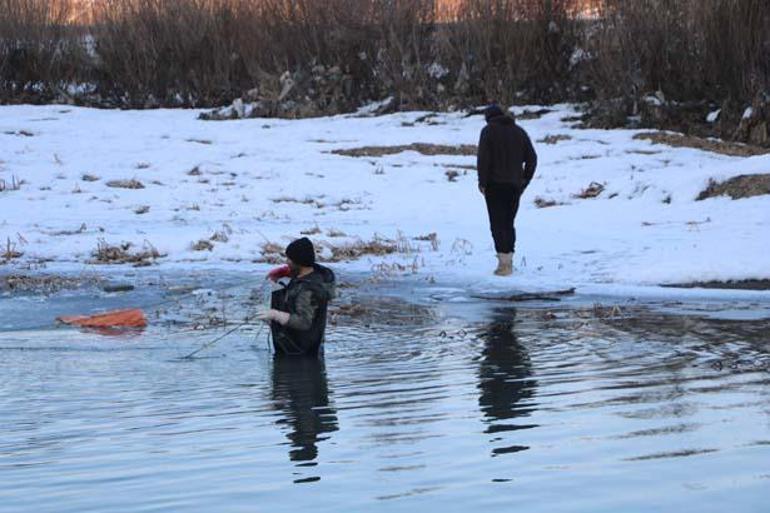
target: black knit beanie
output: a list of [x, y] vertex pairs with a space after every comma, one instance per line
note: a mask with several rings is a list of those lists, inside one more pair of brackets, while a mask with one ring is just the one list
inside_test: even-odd
[[306, 267], [312, 266], [315, 262], [315, 251], [312, 243], [308, 238], [304, 237], [294, 241], [288, 245], [285, 252], [287, 257], [293, 262], [298, 265]]
[[493, 118], [503, 116], [504, 112], [500, 106], [496, 104], [492, 104], [484, 109], [485, 120], [488, 121]]

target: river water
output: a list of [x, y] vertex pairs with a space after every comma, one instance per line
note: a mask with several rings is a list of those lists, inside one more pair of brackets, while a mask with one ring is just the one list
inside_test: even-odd
[[251, 325], [191, 360], [179, 359], [223, 330], [192, 330], [189, 324], [155, 323], [141, 333], [102, 334], [34, 325], [69, 306], [120, 304], [126, 300], [79, 293], [0, 298], [4, 330], [0, 337], [0, 512], [174, 511], [414, 511], [430, 507], [443, 512], [482, 510], [492, 512], [768, 511], [770, 493], [770, 320], [750, 305], [640, 305], [604, 312], [576, 302], [560, 305], [473, 301], [456, 291], [427, 290], [381, 297], [371, 292], [354, 299], [359, 315], [337, 316], [330, 327], [324, 356], [319, 359], [279, 359], [270, 352], [265, 330]]

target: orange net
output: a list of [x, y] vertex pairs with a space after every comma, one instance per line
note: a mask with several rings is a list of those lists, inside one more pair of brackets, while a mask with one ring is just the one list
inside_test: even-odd
[[147, 321], [143, 312], [141, 309], [127, 309], [125, 310], [118, 310], [90, 316], [78, 316], [60, 317], [56, 320], [65, 324], [90, 328], [143, 328], [147, 326]]

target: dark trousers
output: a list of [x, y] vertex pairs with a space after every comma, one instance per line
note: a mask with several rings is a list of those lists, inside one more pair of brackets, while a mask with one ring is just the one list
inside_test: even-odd
[[485, 195], [491, 230], [497, 253], [513, 253], [515, 249], [516, 235], [514, 223], [519, 206], [520, 192], [517, 186], [510, 184], [489, 184], [485, 191]]

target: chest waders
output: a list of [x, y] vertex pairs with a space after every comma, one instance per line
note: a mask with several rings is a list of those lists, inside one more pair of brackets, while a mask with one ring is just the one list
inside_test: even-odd
[[[313, 295], [313, 302], [316, 307], [310, 330], [296, 330], [275, 322], [270, 323], [271, 332], [274, 350], [277, 354], [292, 355], [313, 355], [318, 354], [324, 340], [327, 319], [328, 301], [319, 285], [304, 284], [304, 286], [309, 287]], [[271, 308], [285, 312], [295, 312], [297, 296], [300, 292], [299, 288], [291, 285], [287, 287], [273, 292], [271, 296]]]

